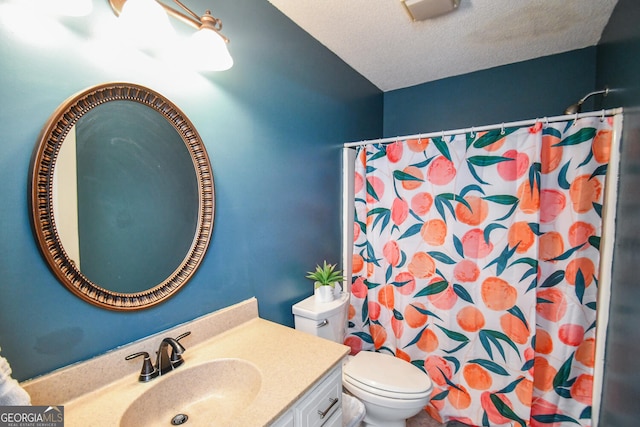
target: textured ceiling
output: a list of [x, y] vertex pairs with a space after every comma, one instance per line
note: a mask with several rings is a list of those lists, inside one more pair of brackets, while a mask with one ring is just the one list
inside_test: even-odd
[[384, 92], [461, 74], [596, 45], [618, 0], [461, 0], [459, 8], [452, 13], [424, 21], [412, 23], [400, 0], [268, 0], [278, 9]]

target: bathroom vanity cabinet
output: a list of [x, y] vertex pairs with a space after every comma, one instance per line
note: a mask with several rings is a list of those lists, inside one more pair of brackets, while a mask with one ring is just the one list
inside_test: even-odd
[[281, 417], [270, 426], [275, 427], [340, 427], [342, 424], [342, 391], [341, 370], [342, 364], [339, 364], [319, 381]]
[[[349, 351], [348, 347], [259, 318], [256, 299], [251, 299], [88, 360], [35, 379], [23, 384], [35, 405], [64, 405], [65, 427], [136, 427], [165, 425], [178, 415], [189, 415], [189, 425], [218, 425], [228, 427], [263, 426], [292, 427], [337, 427], [342, 425], [342, 361]], [[138, 382], [141, 362], [125, 360], [128, 355], [141, 352], [153, 354], [165, 337], [178, 337], [188, 331], [192, 332], [185, 341], [184, 363], [179, 369], [147, 382]]]

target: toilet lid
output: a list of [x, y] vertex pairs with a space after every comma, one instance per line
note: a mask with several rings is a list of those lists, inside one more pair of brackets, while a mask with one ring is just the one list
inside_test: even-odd
[[343, 368], [343, 374], [350, 383], [360, 383], [370, 388], [400, 394], [409, 394], [413, 398], [432, 392], [432, 383], [428, 375], [412, 364], [393, 356], [375, 352], [361, 351], [347, 362]]

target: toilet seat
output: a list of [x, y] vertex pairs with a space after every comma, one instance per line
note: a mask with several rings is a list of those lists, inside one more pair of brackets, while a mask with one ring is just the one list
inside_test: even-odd
[[363, 351], [348, 359], [350, 360], [343, 366], [343, 380], [353, 386], [372, 394], [400, 400], [412, 400], [426, 398], [432, 393], [433, 385], [428, 375], [414, 365], [390, 355], [367, 351]]

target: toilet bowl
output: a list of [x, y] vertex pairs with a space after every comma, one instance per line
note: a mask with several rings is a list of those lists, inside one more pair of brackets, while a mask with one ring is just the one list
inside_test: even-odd
[[364, 423], [368, 426], [405, 427], [407, 419], [419, 413], [428, 403], [433, 389], [433, 385], [428, 375], [413, 365], [391, 355], [363, 351], [350, 358], [343, 366], [343, 387], [350, 393], [362, 401], [365, 406], [366, 412]]
[[[407, 418], [414, 416], [428, 404], [433, 385], [428, 375], [417, 367], [392, 355], [363, 351], [354, 356], [349, 356], [343, 366], [343, 389], [362, 402], [366, 410], [363, 422], [365, 426], [405, 427]], [[346, 319], [349, 295], [345, 292], [340, 298], [328, 303], [318, 303], [312, 296], [294, 305], [292, 309], [294, 316], [295, 328], [320, 337], [342, 343], [345, 335]]]

